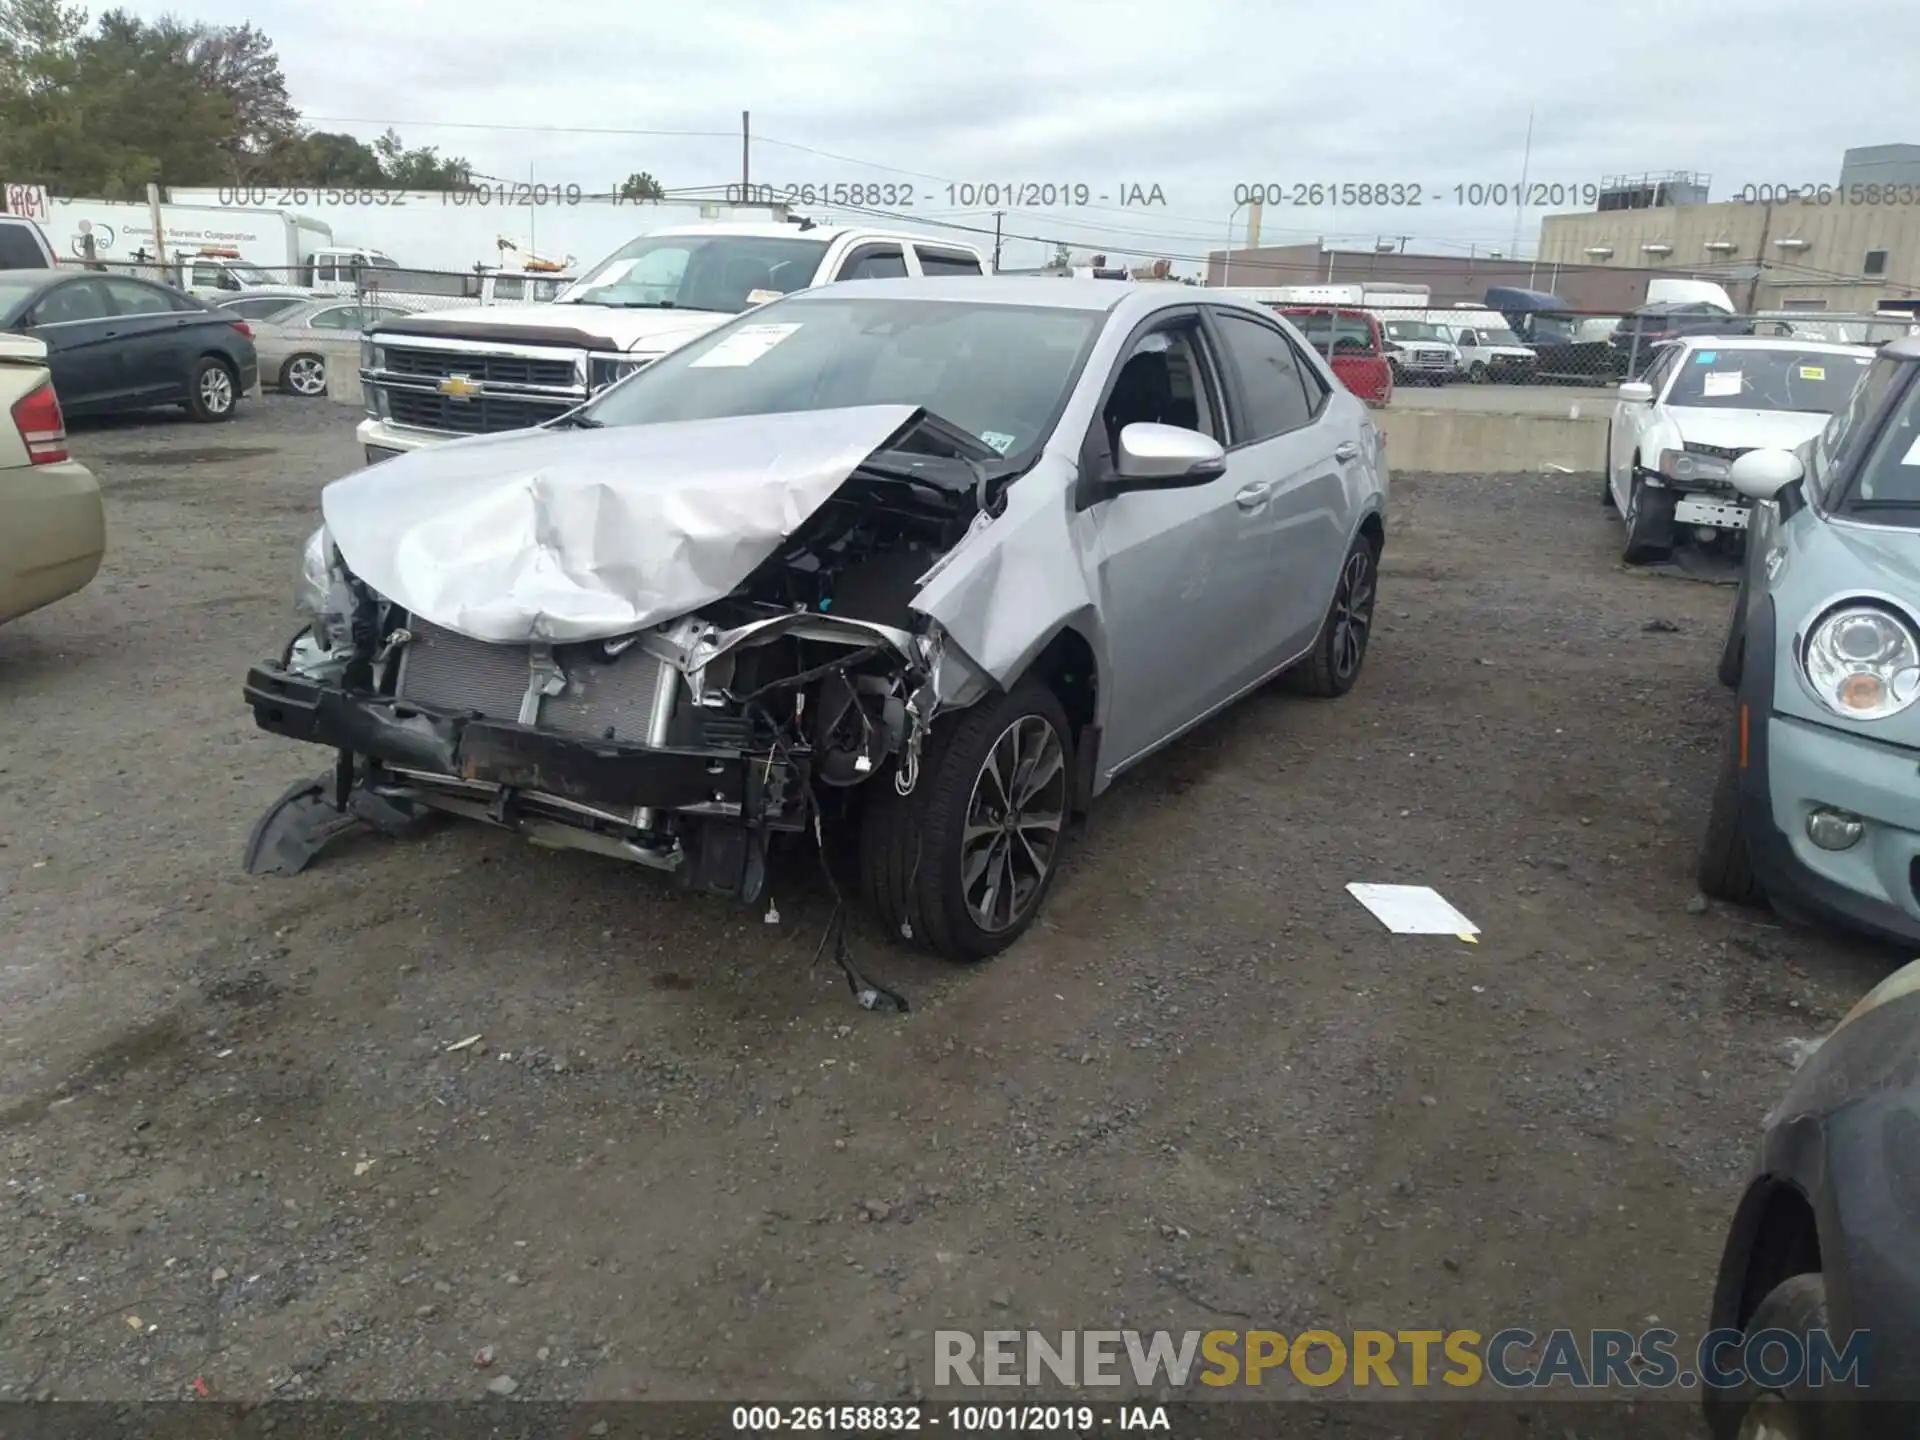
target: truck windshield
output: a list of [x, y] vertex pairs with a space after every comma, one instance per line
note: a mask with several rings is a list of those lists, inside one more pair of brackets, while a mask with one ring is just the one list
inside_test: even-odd
[[1037, 306], [837, 297], [829, 290], [772, 304], [680, 348], [614, 386], [575, 415], [591, 424], [618, 426], [879, 405], [921, 406], [1008, 457], [1021, 456], [1048, 434], [1106, 318], [1105, 312]]
[[1383, 320], [1383, 327], [1388, 338], [1397, 341], [1443, 341], [1447, 338], [1438, 326], [1430, 323], [1400, 320]]
[[269, 286], [283, 283], [278, 277], [259, 267], [244, 263], [230, 261], [227, 266], [231, 274], [243, 284], [249, 286]]
[[734, 235], [661, 235], [638, 238], [613, 254], [563, 293], [557, 302], [632, 308], [668, 308], [738, 313], [760, 300], [808, 287], [828, 247], [825, 241], [797, 237]]
[[1510, 328], [1496, 327], [1480, 327], [1475, 330], [1482, 345], [1493, 346], [1506, 346], [1517, 347], [1523, 344]]

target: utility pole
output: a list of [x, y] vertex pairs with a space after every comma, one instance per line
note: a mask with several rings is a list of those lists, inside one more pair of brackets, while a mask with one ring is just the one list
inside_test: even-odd
[[750, 112], [743, 109], [742, 116], [741, 187], [743, 204], [751, 200], [750, 180]]
[[1002, 226], [1002, 218], [1006, 212], [996, 209], [993, 213], [995, 221], [994, 242], [992, 261], [992, 273], [999, 274], [1001, 266], [1002, 240], [1001, 230]]
[[1754, 274], [1749, 284], [1745, 308], [1750, 315], [1756, 308], [1757, 294], [1765, 262], [1765, 247], [1768, 242], [1770, 234], [1772, 202], [1764, 203], [1762, 224], [1754, 268]]

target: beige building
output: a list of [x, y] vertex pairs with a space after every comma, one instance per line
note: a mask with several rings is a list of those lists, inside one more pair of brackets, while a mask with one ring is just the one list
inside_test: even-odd
[[1920, 186], [1909, 204], [1849, 205], [1838, 186], [1825, 204], [1819, 196], [1766, 203], [1739, 200], [1549, 215], [1541, 222], [1540, 265], [1598, 265], [1646, 270], [1676, 270], [1719, 277], [1737, 304], [1750, 309], [1820, 309], [1837, 313], [1869, 313], [1882, 308], [1912, 308], [1920, 296]]

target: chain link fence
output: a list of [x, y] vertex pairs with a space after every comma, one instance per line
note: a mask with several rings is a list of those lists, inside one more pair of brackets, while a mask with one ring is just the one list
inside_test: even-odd
[[1698, 336], [1750, 336], [1878, 346], [1920, 331], [1920, 317], [1797, 311], [1733, 314], [1699, 305], [1655, 305], [1625, 313], [1569, 310], [1514, 313], [1464, 307], [1449, 309], [1379, 306], [1273, 304], [1273, 308], [1294, 323], [1355, 393], [1371, 400], [1381, 377], [1390, 376], [1393, 388], [1458, 384], [1611, 387], [1643, 375], [1667, 342]]
[[165, 264], [139, 255], [132, 259], [59, 259], [59, 269], [132, 275], [182, 289], [213, 305], [241, 305], [264, 313], [269, 298], [352, 301], [371, 308], [450, 309], [498, 304], [545, 303], [554, 299], [573, 281], [571, 276], [546, 272], [486, 270], [462, 272], [309, 261], [296, 266], [265, 266], [231, 257], [185, 256]]

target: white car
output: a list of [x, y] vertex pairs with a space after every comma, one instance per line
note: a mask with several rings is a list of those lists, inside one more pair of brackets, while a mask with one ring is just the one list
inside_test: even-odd
[[1743, 542], [1750, 502], [1735, 491], [1729, 475], [1733, 460], [1753, 449], [1793, 449], [1819, 435], [1830, 415], [1844, 405], [1875, 354], [1871, 348], [1786, 338], [1706, 336], [1681, 338], [1661, 346], [1640, 380], [1621, 384], [1608, 435], [1602, 500], [1619, 511], [1625, 522], [1624, 560], [1635, 565], [1665, 558], [1683, 539], [1735, 549]]

